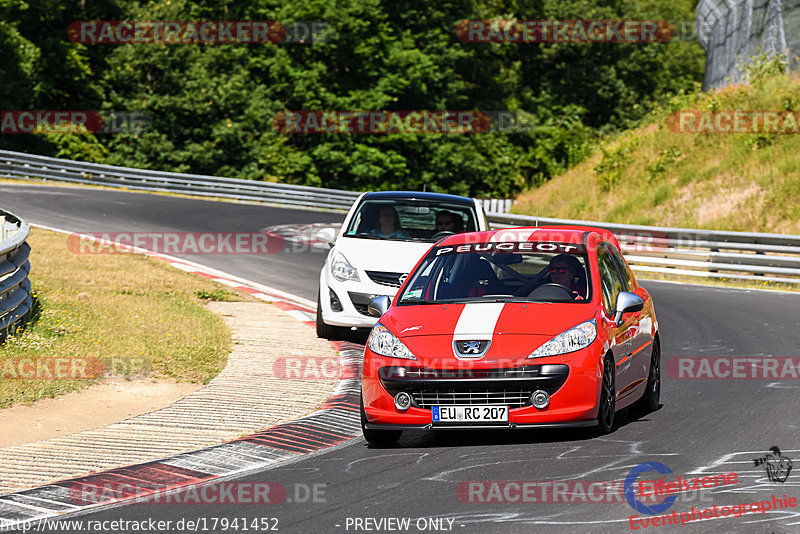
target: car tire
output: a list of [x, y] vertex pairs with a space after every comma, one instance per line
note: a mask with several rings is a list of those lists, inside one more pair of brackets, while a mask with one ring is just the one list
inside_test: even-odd
[[318, 337], [326, 339], [336, 339], [340, 333], [340, 328], [326, 324], [323, 319], [322, 314], [322, 310], [320, 292], [318, 291], [317, 299], [316, 322], [316, 333]]
[[598, 432], [602, 435], [608, 434], [612, 432], [614, 428], [615, 412], [616, 408], [615, 371], [614, 360], [608, 356], [604, 360], [601, 387], [600, 401], [598, 406], [597, 425]]
[[366, 428], [367, 421], [363, 403], [363, 395], [360, 401], [360, 411], [362, 432], [367, 443], [373, 448], [388, 448], [396, 445], [402, 434], [402, 430], [391, 430], [369, 429]]
[[651, 359], [645, 391], [640, 399], [636, 401], [632, 407], [638, 412], [644, 414], [652, 412], [658, 409], [659, 405], [661, 384], [660, 365], [660, 344], [658, 339], [654, 339], [653, 348], [651, 355]]

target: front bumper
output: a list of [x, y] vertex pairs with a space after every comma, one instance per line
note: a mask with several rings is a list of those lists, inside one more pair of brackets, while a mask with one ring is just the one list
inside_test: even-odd
[[[396, 372], [389, 373], [383, 369], [423, 367], [421, 362], [412, 362], [377, 356], [366, 347], [362, 379], [362, 392], [368, 428], [423, 429], [491, 428], [500, 429], [588, 426], [596, 424], [602, 369], [599, 365], [602, 359], [591, 347], [568, 355], [529, 360], [516, 367], [503, 369], [471, 369], [478, 374], [475, 378], [424, 378], [424, 373], [410, 373], [413, 376], [399, 377]], [[509, 405], [509, 419], [507, 423], [445, 424], [432, 424], [431, 405], [479, 405]], [[528, 402], [514, 404], [515, 399], [523, 399], [538, 388], [550, 394], [550, 404], [544, 409], [535, 408]], [[415, 401], [407, 411], [399, 411], [394, 405], [394, 395], [400, 391], [407, 391]], [[439, 396], [420, 396], [427, 388], [435, 388]], [[491, 376], [492, 372], [506, 371], [519, 376]], [[451, 396], [442, 396], [443, 391], [450, 392]], [[433, 372], [448, 372], [440, 369]], [[496, 396], [493, 391], [502, 391]], [[458, 395], [466, 390], [467, 395]]]
[[497, 424], [447, 425], [434, 425], [431, 423], [424, 425], [408, 425], [367, 423], [363, 426], [368, 429], [393, 430], [513, 430], [536, 429], [563, 428], [576, 428], [596, 426], [597, 422], [595, 418], [590, 420], [569, 422], [545, 423], [519, 423]]
[[[358, 282], [349, 281], [345, 282], [340, 282], [326, 275], [324, 267], [323, 274], [320, 278], [320, 297], [323, 322], [332, 326], [366, 328], [372, 328], [378, 319], [370, 316], [367, 311], [367, 306], [370, 300], [377, 296], [385, 295], [393, 299], [397, 291], [396, 287], [376, 283], [369, 279]], [[339, 312], [332, 308], [331, 302], [330, 291], [334, 292], [341, 308]]]

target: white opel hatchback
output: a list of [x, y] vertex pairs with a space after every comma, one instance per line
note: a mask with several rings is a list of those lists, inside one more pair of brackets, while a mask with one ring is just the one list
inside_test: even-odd
[[371, 328], [377, 319], [369, 315], [367, 306], [374, 297], [384, 295], [393, 298], [406, 276], [426, 251], [438, 240], [455, 233], [488, 230], [488, 224], [480, 203], [474, 199], [446, 194], [414, 192], [373, 192], [360, 195], [346, 217], [338, 234], [331, 228], [320, 230], [318, 238], [329, 243], [331, 248], [320, 274], [316, 319], [316, 329], [319, 337], [332, 338], [342, 333], [342, 329]]

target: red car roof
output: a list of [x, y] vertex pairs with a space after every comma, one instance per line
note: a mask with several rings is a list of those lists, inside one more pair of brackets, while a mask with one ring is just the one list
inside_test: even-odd
[[541, 242], [541, 241], [564, 242], [579, 244], [583, 242], [583, 236], [586, 231], [598, 233], [602, 239], [611, 243], [619, 249], [619, 244], [611, 231], [602, 228], [585, 226], [542, 226], [538, 227], [520, 227], [506, 228], [489, 231], [456, 234], [446, 238], [439, 243], [440, 246], [452, 246], [471, 243], [498, 241], [518, 242], [527, 241]]

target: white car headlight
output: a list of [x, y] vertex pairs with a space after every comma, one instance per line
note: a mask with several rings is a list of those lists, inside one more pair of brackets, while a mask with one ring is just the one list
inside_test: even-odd
[[405, 359], [416, 360], [416, 358], [406, 346], [384, 326], [378, 322], [371, 331], [367, 343], [371, 351], [377, 354], [390, 357]]
[[331, 273], [335, 279], [341, 282], [348, 281], [360, 281], [357, 271], [347, 260], [342, 253], [337, 253], [331, 265]]
[[528, 358], [535, 358], [558, 355], [573, 352], [588, 347], [596, 338], [597, 334], [596, 321], [592, 319], [576, 326], [556, 336], [541, 346], [528, 356]]

